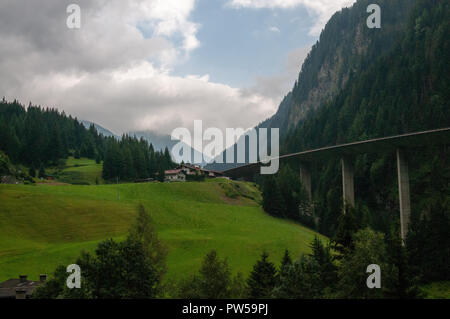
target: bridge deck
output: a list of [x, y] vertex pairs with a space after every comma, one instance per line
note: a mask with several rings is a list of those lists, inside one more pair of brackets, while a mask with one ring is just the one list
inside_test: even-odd
[[[339, 158], [345, 156], [355, 156], [360, 154], [375, 153], [383, 153], [394, 152], [398, 149], [410, 149], [423, 147], [433, 145], [450, 144], [450, 128], [443, 128], [434, 130], [412, 133], [389, 137], [370, 139], [372, 140], [361, 141], [327, 147], [295, 153], [285, 155], [278, 157], [279, 161], [294, 159], [301, 162], [318, 162], [334, 158]], [[249, 164], [224, 171], [224, 175], [235, 178], [252, 176], [259, 173], [259, 169], [262, 163], [258, 162], [259, 163]]]

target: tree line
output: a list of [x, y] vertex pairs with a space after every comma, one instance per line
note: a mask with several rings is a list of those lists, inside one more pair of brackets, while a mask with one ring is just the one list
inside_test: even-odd
[[[388, 234], [384, 234], [358, 224], [352, 211], [342, 215], [340, 219], [338, 235], [327, 244], [316, 236], [310, 244], [310, 252], [294, 259], [289, 251], [285, 249], [283, 259], [275, 264], [266, 252], [262, 252], [260, 259], [256, 261], [250, 273], [246, 278], [242, 273], [233, 274], [227, 259], [222, 257], [213, 249], [204, 258], [197, 272], [176, 282], [165, 281], [167, 248], [159, 239], [150, 216], [141, 204], [136, 220], [124, 241], [120, 242], [110, 239], [99, 243], [94, 253], [82, 253], [75, 263], [81, 267], [81, 289], [68, 289], [66, 283], [68, 274], [64, 266], [59, 266], [50, 280], [34, 292], [33, 298], [43, 299], [60, 298], [90, 299], [171, 298], [202, 299], [223, 299], [236, 298], [265, 299], [271, 298], [284, 299], [320, 299], [345, 298], [364, 299], [387, 298], [421, 298], [426, 295], [416, 286], [418, 282], [406, 258], [407, 254], [397, 232], [393, 231]], [[369, 289], [367, 285], [367, 265], [378, 264], [381, 270], [381, 289]]]
[[164, 171], [174, 167], [175, 165], [171, 158], [168, 148], [166, 147], [164, 151], [155, 151], [152, 145], [142, 138], [138, 140], [137, 138], [126, 135], [119, 141], [113, 138], [109, 138], [106, 144], [104, 158], [102, 177], [106, 180], [112, 180], [116, 179], [123, 180], [131, 180], [151, 178], [157, 178], [161, 181], [164, 181]]
[[263, 186], [263, 209], [276, 218], [285, 218], [297, 221], [316, 230], [320, 230], [323, 222], [317, 215], [317, 211], [324, 209], [330, 210], [338, 217], [331, 237], [334, 242], [334, 250], [343, 255], [354, 250], [358, 236], [358, 232], [367, 229], [377, 233], [378, 246], [386, 248], [391, 255], [389, 258], [398, 269], [398, 276], [397, 280], [405, 285], [410, 281], [422, 284], [450, 279], [450, 275], [447, 269], [450, 262], [450, 238], [447, 233], [450, 228], [450, 216], [449, 212], [450, 200], [448, 193], [444, 192], [446, 185], [435, 185], [441, 194], [433, 198], [428, 198], [421, 211], [413, 211], [409, 229], [404, 246], [399, 237], [400, 231], [398, 209], [392, 211], [392, 215], [383, 223], [376, 222], [380, 219], [372, 214], [378, 214], [372, 210], [363, 202], [358, 203], [355, 208], [343, 207], [341, 193], [329, 207], [321, 207], [322, 203], [318, 200], [310, 203], [298, 178], [289, 167], [283, 167], [277, 176], [269, 176], [264, 179]]
[[94, 159], [99, 163], [103, 161], [103, 179], [108, 180], [114, 180], [118, 179], [127, 181], [162, 176], [164, 171], [174, 166], [167, 148], [163, 151], [154, 150], [153, 146], [143, 139], [139, 139], [133, 136], [124, 135], [119, 139], [99, 134], [93, 124], [88, 129], [75, 118], [51, 108], [43, 108], [31, 104], [26, 108], [17, 101], [8, 102], [3, 98], [0, 102], [0, 150], [4, 152], [13, 164], [25, 165], [29, 170], [31, 177], [45, 177], [45, 168], [53, 166], [63, 166], [66, 158], [70, 156]]

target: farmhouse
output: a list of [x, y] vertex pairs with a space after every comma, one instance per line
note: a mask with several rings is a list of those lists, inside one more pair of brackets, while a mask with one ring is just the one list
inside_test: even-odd
[[174, 169], [176, 170], [166, 170], [165, 173], [165, 181], [168, 182], [182, 182], [186, 181], [186, 174], [183, 170], [179, 169]]
[[176, 169], [178, 169], [182, 170], [185, 174], [191, 176], [195, 175], [199, 175], [201, 174], [201, 170], [199, 166], [192, 165], [188, 164], [182, 164]]
[[165, 170], [165, 182], [173, 182], [196, 181], [200, 181], [206, 178], [213, 178], [220, 177], [224, 175], [219, 172], [212, 171], [203, 169], [200, 166], [188, 164], [182, 164], [175, 169], [171, 170]]
[[183, 170], [188, 176], [191, 175], [203, 175], [207, 177], [212, 178], [219, 177], [223, 175], [222, 173], [214, 171], [203, 169], [200, 166], [187, 164], [182, 164], [177, 168]]
[[21, 275], [19, 279], [10, 279], [4, 282], [0, 283], [0, 299], [29, 299], [36, 288], [45, 283], [48, 275], [40, 275], [40, 281], [33, 281], [27, 280], [27, 275]]

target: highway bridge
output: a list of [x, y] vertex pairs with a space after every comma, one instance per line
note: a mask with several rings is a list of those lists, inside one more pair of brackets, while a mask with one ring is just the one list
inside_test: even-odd
[[[427, 131], [418, 132], [389, 137], [379, 138], [332, 146], [290, 154], [285, 155], [278, 157], [280, 162], [293, 160], [300, 162], [300, 175], [303, 186], [312, 200], [311, 175], [311, 164], [321, 162], [334, 158], [341, 159], [342, 173], [343, 197], [345, 205], [355, 206], [354, 185], [354, 161], [356, 156], [363, 154], [375, 153], [378, 154], [395, 153], [397, 161], [397, 169], [400, 209], [401, 235], [402, 239], [405, 240], [409, 223], [411, 210], [410, 197], [409, 179], [407, 151], [434, 145], [450, 145], [450, 128], [444, 128]], [[252, 164], [246, 165], [224, 171], [223, 175], [236, 179], [242, 178], [250, 179], [260, 172], [260, 167], [264, 165], [260, 162]]]

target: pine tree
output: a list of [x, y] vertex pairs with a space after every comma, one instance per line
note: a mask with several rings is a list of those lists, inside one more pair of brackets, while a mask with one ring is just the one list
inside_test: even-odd
[[33, 165], [29, 168], [29, 175], [34, 178], [36, 177], [36, 171]]
[[288, 166], [286, 165], [282, 167], [277, 175], [276, 181], [283, 199], [285, 213], [286, 217], [295, 220], [302, 222], [299, 209], [301, 203], [307, 201], [301, 196], [303, 195], [301, 183], [298, 174], [294, 174], [293, 170]]
[[165, 181], [165, 171], [163, 167], [161, 165], [158, 171], [158, 181], [163, 182]]
[[167, 249], [158, 237], [152, 218], [143, 205], [141, 203], [138, 208], [138, 215], [135, 222], [132, 226], [129, 232], [129, 238], [135, 241], [141, 242], [146, 248], [146, 253], [151, 263], [155, 269], [156, 275], [161, 282], [163, 276], [167, 270], [166, 261], [167, 253]]
[[330, 246], [325, 247], [320, 239], [316, 235], [310, 246], [312, 251], [312, 252], [309, 256], [313, 258], [317, 263], [319, 267], [320, 271], [320, 281], [316, 284], [322, 289], [326, 289], [330, 292], [333, 290], [337, 282], [337, 266], [334, 264]]
[[289, 269], [292, 265], [292, 260], [289, 252], [288, 249], [286, 249], [281, 262], [277, 276], [277, 285], [279, 285], [282, 280], [288, 275]]
[[292, 265], [292, 260], [290, 256], [289, 250], [287, 249], [286, 249], [280, 266], [280, 270], [288, 266]]
[[254, 265], [253, 270], [250, 275], [247, 281], [247, 284], [249, 292], [249, 297], [255, 299], [264, 299], [271, 298], [273, 289], [275, 288], [276, 282], [276, 278], [277, 272], [274, 264], [268, 261], [268, 254], [264, 251], [259, 261]]
[[351, 208], [346, 211], [342, 213], [340, 217], [338, 222], [338, 226], [335, 237], [333, 239], [334, 249], [340, 253], [339, 258], [348, 252], [354, 250], [354, 241], [353, 236], [360, 228], [357, 221], [355, 217], [355, 208]]
[[387, 297], [399, 299], [410, 299], [417, 298], [422, 296], [421, 292], [417, 285], [417, 278], [414, 276], [408, 263], [407, 252], [406, 247], [402, 244], [402, 240], [399, 234], [399, 225], [391, 226], [391, 229], [386, 238], [386, 244], [389, 264], [395, 271], [392, 280], [387, 283], [388, 290], [386, 293]]
[[42, 179], [45, 178], [46, 178], [46, 174], [44, 165], [42, 164], [41, 163], [39, 170], [38, 177]]
[[344, 298], [368, 299], [379, 298], [385, 298], [389, 288], [386, 284], [382, 284], [380, 289], [368, 289], [367, 284], [368, 275], [366, 272], [368, 265], [374, 264], [379, 266], [382, 271], [382, 283], [390, 283], [395, 277], [395, 269], [389, 266], [387, 252], [383, 234], [374, 231], [368, 228], [358, 231], [354, 236], [354, 249], [346, 253], [339, 266], [339, 281], [337, 287], [337, 298]]
[[172, 167], [172, 159], [168, 148], [166, 147], [165, 146], [164, 155], [163, 164], [165, 169], [171, 169]]
[[323, 297], [323, 293], [320, 281], [320, 265], [310, 256], [302, 255], [300, 259], [292, 264], [286, 267], [282, 276], [280, 276], [280, 280], [273, 291], [273, 297], [281, 299], [310, 299]]
[[[207, 254], [202, 263], [199, 273], [195, 275], [191, 278], [182, 282], [180, 285], [180, 292], [179, 294], [181, 298], [190, 299], [221, 299], [230, 298], [233, 287], [233, 282], [231, 278], [231, 271], [226, 260], [220, 260], [217, 255], [216, 251], [213, 250]], [[236, 285], [233, 289], [239, 289]]]
[[273, 216], [278, 217], [285, 217], [285, 206], [284, 201], [278, 186], [276, 179], [272, 175], [268, 175], [270, 176], [265, 177], [264, 181], [262, 197], [263, 197], [263, 209], [268, 213]]
[[95, 158], [96, 164], [100, 164], [101, 162], [101, 157], [99, 153], [97, 151]]

